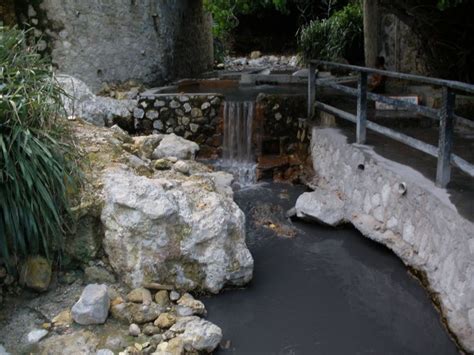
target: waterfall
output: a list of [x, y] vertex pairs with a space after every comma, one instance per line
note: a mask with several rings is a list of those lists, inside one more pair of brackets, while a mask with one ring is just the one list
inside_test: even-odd
[[224, 103], [224, 128], [223, 155], [220, 164], [223, 169], [231, 172], [234, 176], [237, 183], [241, 186], [249, 185], [255, 183], [256, 179], [256, 166], [254, 154], [252, 147], [253, 121], [255, 113], [255, 106], [254, 102], [248, 101], [238, 102], [238, 100]]

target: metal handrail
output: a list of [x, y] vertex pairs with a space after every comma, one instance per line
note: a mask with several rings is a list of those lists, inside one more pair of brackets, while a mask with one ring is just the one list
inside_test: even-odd
[[[474, 85], [460, 82], [414, 75], [350, 65], [317, 60], [312, 60], [309, 65], [308, 80], [308, 117], [313, 118], [315, 108], [332, 114], [346, 120], [356, 123], [356, 129], [357, 143], [365, 145], [367, 128], [437, 158], [438, 162], [436, 180], [436, 184], [441, 187], [446, 187], [451, 178], [451, 165], [454, 165], [474, 178], [474, 165], [452, 153], [454, 121], [465, 122], [471, 121], [454, 114], [455, 94], [454, 90], [469, 93], [474, 93]], [[382, 102], [393, 106], [411, 110], [422, 115], [438, 120], [440, 123], [439, 142], [437, 147], [378, 124], [367, 120], [367, 100]], [[367, 82], [368, 74], [376, 73], [388, 77], [425, 83], [442, 87], [442, 109], [435, 109], [418, 105], [394, 98], [368, 92]], [[349, 95], [357, 97], [357, 116], [332, 106], [316, 101], [316, 85], [330, 87]], [[316, 69], [318, 65], [322, 65], [359, 72], [357, 89], [326, 80], [316, 80]]]

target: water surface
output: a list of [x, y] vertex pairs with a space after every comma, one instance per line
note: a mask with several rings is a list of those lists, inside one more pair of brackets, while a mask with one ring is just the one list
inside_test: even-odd
[[[282, 213], [294, 204], [295, 199], [304, 188], [285, 185], [267, 184], [258, 188], [247, 189], [236, 194], [236, 200], [247, 215], [248, 245], [255, 259], [254, 281], [246, 289], [227, 291], [220, 295], [204, 300], [209, 313], [208, 319], [222, 327], [225, 341], [230, 339], [230, 348], [218, 350], [219, 354], [457, 354], [457, 350], [444, 328], [426, 292], [415, 279], [410, 276], [401, 261], [386, 248], [369, 240], [350, 227], [336, 230], [312, 224], [297, 222], [287, 225]], [[294, 238], [278, 237], [275, 232], [280, 222], [287, 229], [294, 229]]]

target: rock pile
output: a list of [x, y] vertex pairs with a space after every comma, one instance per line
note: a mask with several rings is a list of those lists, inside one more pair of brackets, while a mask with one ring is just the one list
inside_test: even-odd
[[[207, 313], [204, 304], [188, 293], [181, 294], [174, 290], [170, 291], [156, 288], [162, 287], [156, 284], [132, 290], [124, 298], [116, 293], [111, 301], [108, 296], [115, 294], [104, 285], [89, 284], [85, 287], [80, 298], [71, 310], [72, 318], [75, 322], [81, 325], [100, 324], [107, 321], [109, 310], [112, 317], [119, 321], [120, 326], [127, 329], [131, 338], [121, 337], [109, 337], [105, 344], [105, 348], [98, 349], [100, 339], [93, 333], [81, 329], [77, 329], [62, 335], [53, 330], [52, 335], [42, 341], [49, 332], [45, 330], [34, 330], [28, 334], [28, 342], [33, 343], [39, 343], [40, 353], [45, 354], [54, 353], [60, 349], [60, 353], [73, 353], [78, 352], [92, 354], [111, 354], [115, 351], [121, 354], [138, 354], [177, 355], [200, 352], [210, 353], [218, 347], [222, 338], [222, 330], [217, 326], [202, 318]], [[60, 314], [55, 320], [65, 317]]]

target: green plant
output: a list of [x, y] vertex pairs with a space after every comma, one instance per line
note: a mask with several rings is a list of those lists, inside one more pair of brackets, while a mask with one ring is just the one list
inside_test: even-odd
[[363, 16], [362, 7], [360, 1], [354, 1], [346, 6], [342, 9], [333, 13], [328, 19], [321, 19], [315, 20], [304, 26], [298, 32], [298, 45], [305, 59], [338, 60], [352, 56], [360, 56], [360, 53], [354, 53], [363, 51]]
[[72, 147], [65, 141], [70, 139], [62, 114], [61, 96], [63, 92], [55, 80], [50, 63], [35, 52], [35, 46], [28, 44], [26, 32], [16, 29], [0, 28], [0, 254], [11, 270], [15, 259], [22, 256], [40, 254], [51, 257], [51, 250], [61, 251], [61, 242], [68, 210], [67, 195], [68, 188], [73, 188], [74, 180], [71, 173], [74, 169], [71, 157]]
[[230, 31], [238, 25], [238, 21], [237, 16], [240, 14], [248, 14], [258, 10], [264, 9], [270, 7], [274, 7], [281, 11], [286, 11], [287, 0], [260, 0], [256, 1], [248, 0], [204, 0], [204, 8], [211, 13], [213, 18], [213, 33], [215, 37], [222, 41], [226, 41]]

